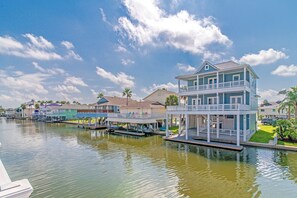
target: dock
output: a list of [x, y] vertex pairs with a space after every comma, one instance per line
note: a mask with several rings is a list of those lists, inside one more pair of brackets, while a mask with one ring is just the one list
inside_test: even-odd
[[169, 141], [182, 143], [195, 145], [206, 146], [216, 148], [224, 149], [228, 150], [239, 151], [243, 150], [243, 146], [239, 146], [232, 144], [225, 143], [219, 142], [206, 142], [208, 141], [194, 139], [190, 137], [189, 138], [188, 140], [185, 140], [183, 136], [172, 136], [170, 137], [164, 137], [164, 140]]
[[111, 132], [108, 133], [117, 134], [129, 135], [136, 136], [140, 136], [144, 137], [145, 135], [145, 133], [134, 132], [119, 130], [115, 130]]

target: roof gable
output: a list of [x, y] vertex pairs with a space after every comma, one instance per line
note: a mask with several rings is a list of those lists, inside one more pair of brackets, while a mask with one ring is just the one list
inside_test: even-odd
[[198, 68], [196, 74], [206, 73], [216, 71], [218, 70], [218, 68], [209, 62], [208, 61], [204, 61], [202, 65]]

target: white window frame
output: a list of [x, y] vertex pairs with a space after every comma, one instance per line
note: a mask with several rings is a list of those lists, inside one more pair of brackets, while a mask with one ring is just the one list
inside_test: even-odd
[[[192, 106], [194, 106], [198, 105], [197, 104], [197, 98], [192, 98]], [[195, 105], [194, 105], [194, 101], [195, 101]]]
[[218, 79], [215, 77], [212, 78], [208, 78], [208, 84], [210, 85], [209, 81], [212, 79], [213, 81], [212, 85], [215, 85], [216, 84], [215, 81], [216, 80]]
[[[230, 96], [230, 104], [243, 104], [243, 97], [241, 96]], [[236, 99], [241, 98], [241, 103], [237, 103], [238, 100]], [[235, 98], [236, 103], [232, 103], [232, 99]]]
[[198, 98], [197, 103], [199, 105], [201, 105], [201, 98]]
[[[207, 104], [210, 105], [214, 105], [218, 104], [217, 97], [207, 97]], [[213, 102], [213, 103], [214, 104], [209, 104], [209, 99], [211, 98]], [[215, 104], [214, 102], [215, 100], [216, 102]]]
[[205, 70], [209, 70], [209, 65], [205, 65]]
[[194, 80], [193, 82], [193, 86], [197, 86], [197, 80]]
[[[233, 80], [233, 81], [236, 81], [234, 82], [239, 81], [240, 81], [240, 74], [235, 74], [235, 76], [234, 74], [232, 78]], [[238, 77], [238, 80], [234, 80], [235, 79], [233, 78]]]

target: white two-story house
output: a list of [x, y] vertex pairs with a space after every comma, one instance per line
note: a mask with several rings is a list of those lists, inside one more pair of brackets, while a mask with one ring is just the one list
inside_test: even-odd
[[[185, 105], [173, 106], [168, 107], [166, 112], [167, 120], [173, 114], [178, 116], [180, 120], [179, 137], [184, 136], [185, 140], [192, 139], [204, 139], [208, 142], [215, 141], [225, 141], [234, 142], [239, 146], [241, 141], [247, 141], [256, 130], [256, 116], [258, 104], [256, 90], [258, 77], [250, 65], [244, 64], [239, 64], [231, 61], [215, 64], [206, 61], [192, 74], [182, 75], [175, 77], [178, 81], [179, 99], [186, 101]], [[169, 136], [168, 124], [167, 126], [166, 135]]]

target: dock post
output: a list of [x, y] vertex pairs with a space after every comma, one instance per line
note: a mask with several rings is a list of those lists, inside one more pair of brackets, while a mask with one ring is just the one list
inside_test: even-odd
[[217, 124], [216, 122], [216, 126], [217, 138], [219, 138], [219, 115], [217, 115], [216, 120]]
[[207, 141], [209, 144], [210, 140], [210, 114], [207, 114]]
[[199, 136], [199, 129], [200, 131], [199, 124], [199, 115], [197, 115], [197, 136]]
[[186, 114], [186, 128], [185, 135], [185, 139], [188, 140], [188, 128], [189, 120], [188, 122], [189, 118], [189, 116], [190, 115]]
[[235, 145], [240, 146], [240, 115], [241, 114], [237, 113], [237, 142], [236, 140], [237, 144]]
[[243, 141], [246, 142], [247, 141], [246, 138], [247, 140], [246, 134], [247, 136], [246, 132], [246, 128], [247, 128], [246, 126], [247, 122], [246, 124], [247, 119], [246, 118], [246, 114], [242, 115], [244, 116], [243, 119]]
[[169, 137], [168, 122], [168, 114], [166, 112], [166, 137]]

